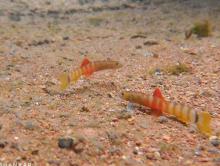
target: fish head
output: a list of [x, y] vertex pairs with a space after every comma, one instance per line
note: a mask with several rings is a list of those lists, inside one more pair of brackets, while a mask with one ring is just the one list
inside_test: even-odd
[[123, 91], [121, 94], [121, 98], [125, 100], [130, 101], [132, 97], [132, 96], [129, 91]]
[[122, 67], [122, 64], [120, 62], [116, 61], [109, 61], [109, 65], [116, 69], [117, 69]]
[[117, 69], [122, 67], [122, 64], [121, 63], [117, 61], [113, 61], [108, 59], [107, 63], [107, 67], [108, 66], [111, 68]]

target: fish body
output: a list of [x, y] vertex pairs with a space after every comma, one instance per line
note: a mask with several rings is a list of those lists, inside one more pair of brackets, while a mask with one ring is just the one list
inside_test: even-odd
[[212, 132], [210, 125], [211, 121], [211, 117], [209, 113], [206, 111], [196, 111], [184, 105], [172, 103], [172, 102], [165, 101], [159, 89], [157, 88], [154, 92], [153, 96], [137, 92], [135, 92], [127, 91], [122, 93], [122, 98], [130, 102], [136, 103], [147, 107], [151, 108], [153, 114], [158, 115], [166, 114], [174, 116], [180, 121], [186, 124], [195, 124], [200, 132], [206, 135], [210, 136]]
[[139, 104], [147, 107], [152, 109], [153, 110], [152, 113], [157, 116], [163, 115], [162, 114], [161, 105], [163, 100], [158, 97], [149, 95], [139, 92], [138, 92], [127, 91], [122, 93], [122, 98], [130, 102]]
[[84, 75], [85, 76], [87, 77], [91, 75], [95, 72], [103, 70], [112, 69], [117, 69], [121, 67], [122, 66], [119, 62], [110, 60], [101, 61], [97, 61], [91, 62], [86, 58], [85, 58], [82, 63], [80, 67], [69, 73], [63, 73], [59, 78], [59, 79], [61, 83], [61, 89], [63, 90], [67, 88], [71, 83], [75, 83], [80, 77]]

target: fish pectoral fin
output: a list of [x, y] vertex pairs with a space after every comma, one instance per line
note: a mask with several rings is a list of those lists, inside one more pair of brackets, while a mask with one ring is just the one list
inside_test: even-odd
[[161, 99], [165, 101], [165, 100], [162, 94], [160, 89], [158, 88], [157, 87], [154, 91], [153, 96], [154, 97], [160, 98]]
[[85, 77], [89, 77], [93, 74], [94, 70], [91, 68], [87, 68], [86, 72], [84, 74]]
[[90, 63], [91, 63], [88, 58], [85, 57], [82, 62], [80, 66], [81, 68], [89, 64]]

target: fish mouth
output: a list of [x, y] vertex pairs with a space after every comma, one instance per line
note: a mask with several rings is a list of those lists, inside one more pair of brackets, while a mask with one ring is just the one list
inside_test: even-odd
[[122, 99], [124, 99], [124, 92], [120, 92], [122, 93], [119, 93], [119, 97]]
[[123, 65], [119, 63], [118, 64], [118, 68], [124, 67], [123, 66]]

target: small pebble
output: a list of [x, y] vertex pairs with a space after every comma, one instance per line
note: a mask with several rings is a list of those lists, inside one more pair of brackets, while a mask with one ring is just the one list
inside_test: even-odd
[[108, 93], [107, 95], [109, 98], [113, 98], [113, 94], [112, 93]]
[[64, 149], [68, 149], [72, 148], [74, 141], [72, 138], [60, 138], [58, 141], [58, 145], [59, 147]]
[[[18, 143], [12, 142], [10, 146], [10, 148], [15, 149], [18, 151], [21, 151], [22, 148], [21, 147]], [[24, 147], [23, 146], [23, 148], [24, 148]]]
[[144, 129], [147, 129], [149, 127], [148, 122], [144, 121], [140, 121], [142, 122], [139, 122], [139, 126]]
[[112, 131], [108, 131], [110, 132], [107, 132], [107, 134], [109, 141], [113, 144], [119, 144], [120, 142], [120, 137], [118, 133]]
[[162, 75], [161, 69], [157, 68], [156, 70], [155, 68], [155, 73], [153, 73], [157, 76]]
[[220, 139], [216, 136], [211, 136], [209, 139], [211, 144], [216, 147], [218, 147], [220, 143]]
[[139, 148], [141, 146], [141, 142], [137, 142], [135, 143]]
[[195, 155], [197, 156], [201, 156], [202, 154], [202, 150], [204, 150], [204, 147], [202, 146], [197, 146], [194, 152]]
[[160, 116], [158, 122], [161, 123], [167, 123], [168, 122], [168, 118], [164, 116]]
[[153, 153], [148, 152], [147, 154], [146, 152], [146, 158], [150, 160], [156, 160], [156, 159]]
[[8, 142], [4, 140], [0, 140], [0, 148], [5, 148], [5, 147], [8, 143]]
[[218, 164], [220, 164], [220, 158], [214, 158], [213, 161], [214, 162]]
[[134, 154], [137, 155], [139, 154], [139, 147], [135, 147], [133, 151]]
[[130, 113], [133, 113], [134, 111], [134, 105], [133, 104], [129, 102], [127, 105], [126, 111]]
[[77, 139], [74, 143], [72, 147], [74, 152], [76, 153], [80, 153], [84, 150], [85, 144], [85, 139], [82, 137], [81, 137]]
[[155, 153], [154, 151], [154, 155], [156, 159], [160, 159], [161, 157], [160, 153], [156, 151]]
[[39, 150], [34, 150], [30, 153], [33, 155], [38, 155], [39, 154]]
[[27, 122], [26, 120], [23, 124], [24, 127], [29, 130], [34, 130], [37, 126], [37, 125], [34, 121], [28, 120]]
[[109, 153], [112, 155], [116, 154], [119, 155], [122, 153], [120, 148], [114, 146], [109, 149]]
[[154, 53], [150, 52], [151, 51], [146, 51], [144, 55], [145, 57], [154, 56]]
[[189, 127], [189, 132], [192, 133], [196, 133], [197, 130], [196, 127], [197, 126], [191, 125]]
[[80, 153], [84, 150], [84, 146], [86, 146], [82, 143], [77, 143], [77, 144], [73, 146], [73, 151], [76, 153]]
[[80, 112], [90, 112], [90, 111], [87, 107], [83, 106], [80, 110]]
[[147, 41], [146, 41], [142, 44], [149, 46], [160, 44], [155, 40], [149, 40]]
[[69, 40], [69, 38], [70, 37], [67, 36], [63, 37], [63, 40]]
[[216, 149], [209, 149], [208, 152], [214, 154], [220, 154], [220, 150]]
[[126, 120], [132, 117], [131, 113], [126, 111], [121, 111], [119, 115], [118, 114], [118, 119], [125, 119]]
[[138, 45], [134, 48], [139, 49], [143, 48], [141, 47], [143, 46]]

